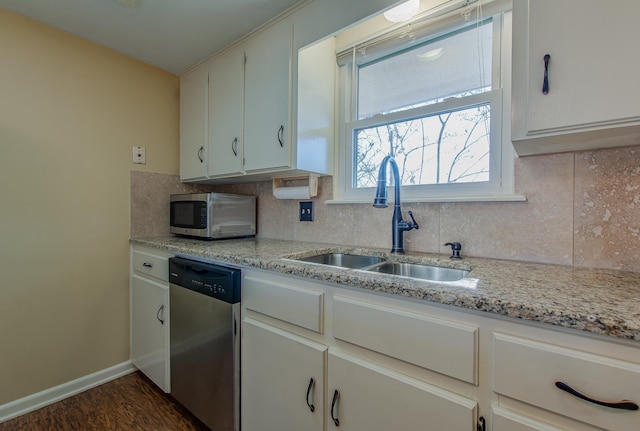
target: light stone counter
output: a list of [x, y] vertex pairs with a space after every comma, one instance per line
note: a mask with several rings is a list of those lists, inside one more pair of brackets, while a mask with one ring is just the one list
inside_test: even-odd
[[[248, 239], [213, 241], [204, 241], [173, 237], [131, 239], [130, 243], [165, 250], [176, 254], [187, 255], [230, 264], [267, 270], [322, 281], [491, 313], [626, 339], [640, 341], [640, 273], [587, 269], [562, 266], [473, 258], [466, 258], [459, 261], [438, 254], [410, 253], [403, 256], [391, 255], [387, 250], [301, 242], [261, 239]], [[458, 282], [431, 282], [350, 269], [345, 269], [295, 261], [290, 259], [328, 252], [337, 252], [380, 256], [392, 261], [404, 261], [471, 270], [467, 277]]]

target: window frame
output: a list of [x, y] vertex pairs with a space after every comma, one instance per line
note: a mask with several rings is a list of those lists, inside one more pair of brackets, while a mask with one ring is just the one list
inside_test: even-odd
[[[487, 100], [491, 106], [490, 149], [490, 178], [488, 182], [402, 186], [403, 202], [507, 201], [522, 201], [526, 198], [514, 194], [514, 153], [510, 135], [511, 61], [511, 1], [499, 3], [486, 18], [491, 17], [493, 21], [492, 74], [492, 89], [486, 92], [458, 98], [446, 99], [442, 102], [398, 112], [357, 120], [357, 97], [352, 87], [357, 85], [356, 68], [353, 62], [349, 62], [338, 69], [339, 121], [336, 158], [337, 177], [334, 181], [334, 199], [328, 203], [370, 203], [375, 193], [374, 187], [360, 188], [353, 187], [353, 162], [355, 146], [354, 136], [355, 130], [412, 119], [466, 107], [476, 106]], [[463, 27], [464, 21], [458, 12], [446, 15], [434, 22], [432, 36], [438, 37], [444, 33], [453, 33]]]

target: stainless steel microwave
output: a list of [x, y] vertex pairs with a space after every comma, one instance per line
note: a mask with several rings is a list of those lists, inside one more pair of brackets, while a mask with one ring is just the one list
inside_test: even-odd
[[170, 195], [170, 232], [174, 234], [205, 239], [219, 239], [256, 236], [256, 196], [221, 193], [194, 193], [192, 194], [178, 194]]

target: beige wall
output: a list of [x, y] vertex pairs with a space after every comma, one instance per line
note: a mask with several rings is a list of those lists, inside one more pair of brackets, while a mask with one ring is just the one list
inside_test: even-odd
[[[179, 153], [179, 79], [175, 76], [0, 8], [0, 249], [0, 405], [122, 362], [129, 359], [129, 318], [128, 259], [130, 170], [138, 170], [177, 174]], [[132, 165], [132, 145], [146, 146], [147, 166]]]

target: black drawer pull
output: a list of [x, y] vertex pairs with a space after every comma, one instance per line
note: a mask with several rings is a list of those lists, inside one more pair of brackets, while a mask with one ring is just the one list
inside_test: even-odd
[[284, 125], [281, 125], [277, 133], [277, 139], [279, 143], [280, 147], [283, 147], [284, 133]]
[[311, 402], [310, 404], [309, 397], [311, 392], [314, 386], [315, 382], [313, 378], [314, 377], [311, 377], [309, 383], [308, 388], [306, 394], [306, 402], [311, 412], [313, 412], [315, 411], [315, 407]]
[[143, 263], [143, 267], [152, 268], [153, 266], [153, 264], [145, 262]]
[[237, 147], [238, 142], [238, 138], [237, 137], [232, 141], [232, 145], [231, 148], [234, 155], [236, 157], [238, 156]]
[[164, 310], [164, 305], [161, 305], [157, 312], [156, 317], [158, 321], [162, 324], [164, 324], [164, 319], [161, 319], [160, 315]]
[[339, 419], [338, 418], [336, 414], [335, 416], [334, 410], [337, 405], [337, 404], [339, 397], [339, 391], [335, 389], [334, 393], [331, 408], [331, 417], [336, 427], [339, 427], [340, 423]]
[[542, 92], [546, 96], [549, 92], [548, 68], [550, 58], [550, 54], [546, 54], [543, 59], [544, 61], [544, 74]]
[[638, 404], [628, 400], [624, 400], [617, 402], [606, 402], [597, 400], [589, 397], [579, 392], [572, 388], [567, 384], [561, 381], [556, 381], [555, 384], [556, 387], [576, 397], [589, 402], [602, 406], [615, 409], [627, 410], [634, 411], [639, 409]]

